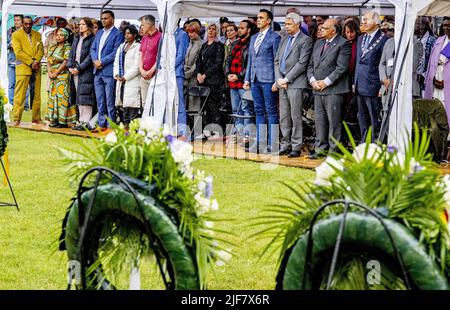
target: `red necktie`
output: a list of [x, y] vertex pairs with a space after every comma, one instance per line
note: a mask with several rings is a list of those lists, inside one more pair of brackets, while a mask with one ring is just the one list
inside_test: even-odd
[[322, 56], [324, 52], [325, 52], [328, 47], [329, 43], [329, 41], [326, 41], [326, 42], [323, 47], [321, 52], [321, 56]]

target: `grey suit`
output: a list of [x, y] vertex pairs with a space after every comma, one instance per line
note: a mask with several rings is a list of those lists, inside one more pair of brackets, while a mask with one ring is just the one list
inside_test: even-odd
[[[184, 86], [185, 91], [187, 92], [188, 87], [194, 86], [198, 85], [197, 81], [197, 77], [195, 73], [196, 69], [196, 62], [200, 52], [202, 46], [202, 42], [199, 38], [199, 40], [190, 40], [189, 44], [188, 49], [185, 56], [184, 69], [185, 73]], [[201, 103], [200, 98], [196, 97], [189, 96], [189, 98], [185, 98], [187, 104], [186, 108], [191, 111], [199, 111], [201, 107]]]
[[[384, 47], [379, 66], [379, 70], [380, 80], [382, 84], [385, 79], [392, 79], [393, 71], [394, 67], [393, 61], [395, 57], [395, 42], [394, 38], [390, 38], [392, 39], [387, 40]], [[417, 78], [417, 70], [420, 64], [420, 60], [422, 56], [423, 52], [423, 48], [421, 42], [414, 35], [413, 42], [413, 62], [412, 85], [412, 93], [413, 97], [420, 97], [421, 95], [420, 85]], [[383, 111], [387, 111], [388, 107], [388, 101], [387, 91], [384, 85], [383, 83], [380, 91], [382, 97]]]
[[327, 152], [327, 150], [336, 151], [336, 146], [332, 138], [340, 142], [342, 134], [343, 107], [344, 95], [350, 92], [350, 80], [348, 70], [352, 47], [350, 42], [338, 34], [329, 44], [325, 51], [324, 46], [326, 42], [323, 38], [315, 43], [313, 52], [308, 67], [308, 81], [317, 80], [326, 80], [332, 84], [322, 91], [314, 90], [315, 123], [316, 131], [315, 151], [319, 153]]
[[[286, 50], [289, 40], [289, 36], [284, 37], [281, 41], [274, 61], [275, 67], [275, 76], [276, 80], [283, 78], [288, 80], [288, 89], [280, 88], [280, 125], [282, 134], [281, 149], [287, 150], [290, 149], [297, 151], [301, 149], [303, 143], [302, 120], [302, 107], [304, 95], [304, 89], [308, 88], [309, 84], [307, 80], [307, 69], [312, 50], [313, 43], [311, 38], [299, 31], [298, 35], [292, 43], [290, 49]], [[280, 67], [280, 63], [285, 56], [285, 72], [281, 72]]]

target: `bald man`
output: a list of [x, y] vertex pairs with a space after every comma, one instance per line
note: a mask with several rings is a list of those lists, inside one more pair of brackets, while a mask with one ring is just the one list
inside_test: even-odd
[[312, 160], [319, 157], [326, 156], [328, 152], [338, 151], [333, 138], [340, 142], [342, 134], [343, 107], [344, 95], [350, 92], [350, 83], [348, 71], [348, 66], [352, 50], [351, 43], [339, 35], [337, 20], [333, 19], [327, 19], [324, 23], [322, 29], [323, 38], [316, 41], [311, 58], [309, 63], [307, 76], [309, 82], [313, 89], [314, 99], [316, 136], [315, 149], [309, 156]]

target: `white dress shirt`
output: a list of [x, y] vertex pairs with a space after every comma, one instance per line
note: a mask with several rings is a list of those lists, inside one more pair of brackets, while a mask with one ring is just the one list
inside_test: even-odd
[[110, 28], [106, 30], [107, 29], [103, 29], [104, 31], [100, 40], [98, 54], [98, 60], [101, 61], [101, 58], [102, 50], [106, 41], [109, 36], [111, 32], [114, 27], [114, 26]]
[[[332, 85], [332, 81], [328, 78], [330, 77], [326, 77], [323, 81], [327, 87], [331, 85]], [[337, 36], [338, 34], [335, 35], [335, 36], [328, 40], [326, 40], [325, 44], [328, 44], [327, 48], [329, 48], [329, 46], [332, 42]], [[317, 81], [315, 77], [313, 75], [310, 80], [310, 84], [311, 84], [316, 81]]]

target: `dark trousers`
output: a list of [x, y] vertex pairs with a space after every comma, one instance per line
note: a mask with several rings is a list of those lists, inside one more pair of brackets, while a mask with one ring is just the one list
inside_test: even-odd
[[380, 130], [381, 124], [381, 119], [382, 103], [380, 97], [365, 96], [357, 95], [358, 111], [358, 119], [360, 127], [361, 135], [361, 141], [365, 141], [365, 140], [369, 127], [372, 127], [372, 142], [378, 138]]
[[222, 85], [213, 85], [205, 84], [204, 86], [210, 87], [210, 94], [206, 103], [205, 104], [205, 109], [206, 114], [203, 118], [203, 127], [210, 131], [219, 132], [223, 133], [223, 123], [221, 115], [220, 108], [222, 103], [223, 87]]
[[315, 95], [314, 101], [316, 134], [315, 149], [316, 153], [324, 153], [327, 151], [334, 152], [339, 150], [332, 138], [340, 142], [342, 137], [343, 106], [344, 99], [344, 95], [338, 94], [340, 95]]

